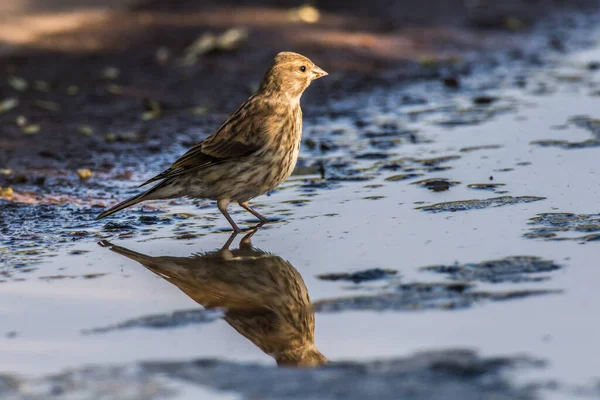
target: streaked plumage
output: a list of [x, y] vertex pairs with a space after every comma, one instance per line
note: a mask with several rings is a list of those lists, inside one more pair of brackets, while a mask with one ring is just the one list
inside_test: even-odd
[[314, 315], [306, 286], [300, 274], [291, 264], [279, 257], [252, 247], [249, 238], [251, 234], [243, 239], [238, 250], [229, 250], [230, 239], [223, 249], [187, 257], [152, 257], [104, 242], [100, 243], [113, 251], [138, 262], [153, 272], [176, 286], [192, 299], [206, 308], [224, 308], [226, 322], [266, 353], [274, 358], [279, 365], [314, 366], [325, 364], [327, 360], [314, 345]]
[[122, 209], [146, 200], [165, 199], [180, 197], [203, 198], [217, 201], [219, 209], [231, 224], [235, 233], [240, 230], [226, 211], [230, 202], [237, 202], [264, 223], [268, 220], [248, 206], [248, 201], [275, 188], [290, 176], [295, 166], [300, 148], [302, 129], [302, 115], [299, 98], [312, 81], [328, 74], [306, 58], [296, 53], [282, 52], [277, 55], [267, 72], [258, 91], [239, 107], [212, 135], [192, 148], [165, 171], [145, 182], [142, 186], [155, 181], [162, 181], [146, 192], [120, 203], [99, 215], [97, 219], [103, 218]]

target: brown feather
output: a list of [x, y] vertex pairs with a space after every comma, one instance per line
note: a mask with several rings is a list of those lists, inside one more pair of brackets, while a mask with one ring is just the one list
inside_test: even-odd
[[213, 134], [193, 147], [176, 161], [166, 170], [145, 182], [141, 186], [162, 179], [165, 183], [164, 189], [155, 192], [153, 197], [138, 197], [136, 201], [122, 203], [122, 208], [144, 200], [182, 197], [200, 198], [220, 201], [220, 209], [235, 230], [239, 229], [227, 213], [227, 205], [231, 202], [245, 203], [274, 189], [291, 175], [297, 161], [302, 133], [302, 113], [300, 107], [300, 98], [311, 82], [328, 74], [305, 57], [296, 53], [282, 52], [275, 57], [255, 95], [242, 104]]
[[226, 322], [237, 331], [282, 365], [313, 366], [324, 364], [327, 360], [314, 345], [315, 318], [308, 291], [301, 275], [291, 264], [280, 257], [252, 247], [248, 238], [245, 246], [235, 250], [224, 249], [195, 255], [191, 257], [152, 257], [117, 246], [105, 243], [113, 251], [139, 262], [148, 269], [176, 286], [189, 297], [207, 309], [218, 308], [224, 309]]
[[145, 182], [141, 186], [158, 180], [170, 178], [192, 171], [200, 170], [232, 159], [247, 156], [259, 152], [266, 142], [265, 136], [261, 134], [264, 129], [260, 121], [265, 121], [269, 118], [261, 118], [261, 114], [266, 114], [267, 110], [262, 109], [254, 104], [259, 100], [253, 95], [237, 109], [219, 128], [215, 133], [196, 145], [177, 160], [166, 170]]

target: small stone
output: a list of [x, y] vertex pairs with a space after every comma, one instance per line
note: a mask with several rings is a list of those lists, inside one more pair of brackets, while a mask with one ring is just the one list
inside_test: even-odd
[[456, 77], [445, 77], [442, 82], [447, 88], [456, 89], [460, 88], [460, 82], [458, 78]]

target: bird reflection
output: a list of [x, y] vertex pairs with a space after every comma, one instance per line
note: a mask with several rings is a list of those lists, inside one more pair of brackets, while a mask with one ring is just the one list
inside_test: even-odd
[[239, 249], [233, 250], [228, 249], [235, 238], [235, 232], [220, 250], [194, 254], [189, 257], [153, 257], [105, 242], [101, 243], [113, 251], [138, 262], [153, 272], [176, 286], [192, 299], [207, 309], [220, 308], [225, 310], [224, 320], [238, 332], [275, 359], [280, 366], [318, 366], [328, 361], [314, 345], [314, 315], [306, 286], [299, 272], [288, 262], [276, 255], [265, 252], [252, 246], [251, 239], [256, 229], [245, 236], [240, 242]]

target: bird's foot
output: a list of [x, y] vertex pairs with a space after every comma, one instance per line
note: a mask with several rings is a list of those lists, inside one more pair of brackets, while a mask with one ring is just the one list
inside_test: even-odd
[[248, 249], [252, 247], [251, 239], [252, 237], [258, 230], [262, 225], [263, 224], [259, 224], [250, 229], [250, 231], [241, 239], [240, 244], [240, 248], [244, 248]]
[[233, 232], [228, 239], [221, 249], [221, 252], [224, 252], [229, 251], [229, 248], [231, 244], [237, 235], [238, 234], [237, 232]]

